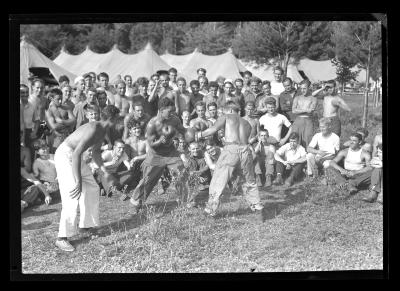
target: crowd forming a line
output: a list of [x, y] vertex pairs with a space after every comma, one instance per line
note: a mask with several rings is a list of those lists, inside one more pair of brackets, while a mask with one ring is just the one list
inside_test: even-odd
[[[368, 131], [362, 127], [351, 134], [348, 141], [340, 142], [341, 126], [339, 110], [352, 111], [337, 93], [335, 81], [326, 81], [320, 89], [313, 90], [307, 79], [298, 84], [284, 76], [282, 68], [275, 67], [273, 81], [263, 81], [246, 71], [241, 78], [234, 80], [218, 77], [216, 81], [208, 81], [206, 69], [197, 69], [198, 79], [187, 82], [175, 69], [139, 78], [134, 83], [131, 76], [118, 77], [113, 85], [109, 84], [109, 76], [103, 72], [97, 75], [91, 72], [75, 79], [73, 87], [66, 76], [59, 77], [59, 86], [46, 89], [43, 80], [31, 77], [29, 86], [20, 85], [21, 162], [21, 209], [42, 203], [51, 204], [53, 193], [59, 191], [62, 199], [62, 209], [57, 246], [67, 252], [75, 249], [66, 239], [77, 233], [77, 209], [80, 208], [79, 228], [92, 230], [99, 226], [98, 211], [100, 195], [106, 196], [119, 195], [122, 202], [129, 199], [135, 214], [155, 187], [159, 182], [164, 193], [172, 183], [188, 207], [200, 207], [200, 193], [209, 196], [204, 212], [215, 217], [221, 193], [226, 187], [234, 193], [240, 184], [247, 202], [252, 210], [262, 212], [263, 207], [259, 198], [258, 187], [270, 188], [280, 184], [290, 187], [302, 179], [322, 177], [321, 184], [333, 183], [353, 194], [364, 187], [369, 189], [369, 194], [361, 199], [367, 202], [382, 202], [382, 135], [378, 133], [372, 144], [365, 142]], [[318, 99], [322, 100], [323, 110], [321, 119], [315, 119]], [[196, 191], [188, 191], [188, 180], [196, 175]], [[320, 130], [315, 134], [314, 127]]]

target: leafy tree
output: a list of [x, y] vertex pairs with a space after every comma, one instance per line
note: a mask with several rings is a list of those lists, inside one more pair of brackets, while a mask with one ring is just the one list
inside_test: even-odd
[[330, 43], [331, 26], [329, 22], [305, 22], [281, 21], [279, 22], [245, 22], [240, 24], [237, 29], [233, 41], [233, 50], [236, 55], [246, 60], [252, 60], [259, 64], [269, 63], [269, 59], [276, 59], [285, 71], [286, 74], [289, 61], [293, 60], [296, 62], [303, 57], [308, 57], [312, 59], [326, 59], [333, 56], [328, 56]]
[[127, 53], [129, 50], [131, 46], [131, 42], [129, 38], [130, 31], [133, 25], [134, 24], [128, 23], [115, 23], [114, 26], [114, 31], [115, 29], [114, 36], [114, 40], [115, 44], [117, 44], [119, 49], [123, 52]]
[[157, 23], [153, 22], [148, 22], [144, 23], [135, 23], [132, 27], [129, 34], [129, 38], [131, 43], [131, 46], [128, 53], [137, 53], [145, 47], [148, 42], [150, 42], [153, 48], [157, 53], [161, 53], [160, 49], [163, 38], [162, 24], [161, 22]]
[[348, 64], [342, 62], [336, 59], [332, 59], [331, 61], [334, 66], [336, 67], [336, 71], [337, 77], [336, 79], [342, 86], [341, 94], [343, 95], [345, 84], [353, 80], [355, 81], [358, 74], [359, 74], [360, 70], [356, 71], [351, 71], [352, 66]]
[[114, 44], [114, 33], [113, 24], [93, 24], [91, 31], [88, 34], [88, 38], [90, 49], [97, 53], [105, 53], [109, 51], [112, 47]]
[[366, 87], [364, 100], [362, 126], [366, 127], [367, 123], [368, 107], [368, 96], [369, 80], [372, 70], [375, 74], [379, 73], [379, 69], [376, 68], [379, 66], [379, 60], [373, 61], [377, 58], [381, 60], [381, 26], [379, 22], [335, 22], [333, 26], [334, 28], [334, 34], [332, 35], [332, 39], [335, 44], [335, 52], [338, 59], [349, 64], [356, 65], [366, 70]]
[[216, 55], [221, 54], [226, 52], [231, 45], [231, 37], [228, 30], [223, 23], [213, 22], [207, 22], [189, 30], [186, 34], [184, 42], [185, 47], [182, 51], [182, 53], [188, 53], [192, 52], [196, 47], [202, 52], [209, 55]]

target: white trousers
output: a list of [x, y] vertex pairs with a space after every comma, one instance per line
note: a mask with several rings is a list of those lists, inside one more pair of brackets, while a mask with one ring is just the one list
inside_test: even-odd
[[[336, 156], [332, 154], [328, 155], [327, 155], [322, 158], [321, 157], [320, 155], [311, 153], [307, 153], [306, 157], [307, 163], [307, 173], [308, 175], [312, 175], [314, 170], [315, 171], [318, 164], [322, 164], [324, 168], [325, 169], [329, 167], [329, 162]], [[319, 160], [319, 162], [316, 161], [316, 158], [320, 159]]]
[[58, 237], [70, 237], [77, 234], [77, 224], [78, 206], [80, 214], [79, 227], [82, 228], [86, 228], [99, 226], [99, 203], [100, 189], [94, 178], [90, 169], [86, 163], [82, 160], [81, 161], [82, 191], [79, 199], [70, 197], [70, 192], [75, 186], [75, 181], [72, 170], [72, 156], [73, 150], [63, 143], [56, 150], [54, 158], [62, 204], [61, 216], [60, 220]]

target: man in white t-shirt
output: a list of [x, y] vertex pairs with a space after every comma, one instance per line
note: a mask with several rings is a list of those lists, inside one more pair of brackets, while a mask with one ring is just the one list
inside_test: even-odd
[[321, 118], [319, 121], [320, 132], [316, 133], [309, 144], [307, 150], [307, 172], [308, 176], [314, 175], [314, 179], [319, 176], [319, 166], [323, 165], [324, 169], [329, 168], [329, 160], [332, 160], [336, 155], [339, 150], [340, 146], [340, 138], [336, 134], [332, 132], [331, 127], [331, 122], [329, 118]]
[[283, 91], [284, 93], [285, 89], [283, 85], [284, 71], [280, 66], [274, 68], [274, 76], [275, 80], [271, 81], [271, 91], [272, 95], [279, 96]]
[[284, 145], [277, 150], [274, 156], [276, 163], [276, 168], [277, 176], [274, 183], [281, 186], [283, 179], [282, 177], [286, 174], [289, 174], [284, 186], [290, 187], [296, 179], [297, 180], [303, 169], [306, 163], [306, 152], [304, 148], [298, 143], [299, 139], [299, 136], [296, 132], [292, 132], [289, 138], [289, 143]]
[[[265, 100], [265, 103], [267, 112], [261, 117], [259, 121], [261, 126], [269, 132], [269, 136], [274, 137], [278, 141], [280, 146], [284, 145], [288, 139], [292, 131], [291, 124], [289, 120], [283, 115], [276, 112], [276, 102], [275, 98], [271, 97]], [[289, 129], [285, 137], [281, 138], [282, 125], [284, 125], [289, 128]]]

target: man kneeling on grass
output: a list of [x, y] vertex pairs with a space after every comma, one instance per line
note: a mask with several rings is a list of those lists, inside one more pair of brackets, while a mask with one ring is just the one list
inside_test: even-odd
[[299, 136], [296, 132], [292, 132], [289, 137], [289, 142], [278, 149], [275, 154], [277, 176], [274, 182], [275, 184], [280, 185], [283, 183], [283, 177], [285, 174], [289, 174], [287, 179], [284, 185], [289, 187], [293, 185], [294, 181], [298, 179], [301, 174], [304, 167], [306, 163], [306, 152], [304, 148], [299, 143]]
[[[340, 151], [334, 159], [330, 162], [330, 166], [326, 169], [326, 173], [328, 176], [333, 178], [339, 187], [344, 187], [348, 181], [349, 185], [349, 194], [353, 194], [357, 192], [359, 187], [363, 185], [367, 186], [372, 183], [374, 185], [381, 181], [371, 181], [371, 174], [373, 169], [369, 165], [371, 158], [371, 156], [369, 152], [363, 150], [361, 145], [363, 140], [361, 134], [355, 132], [350, 135], [350, 147]], [[342, 167], [338, 164], [344, 159], [344, 167]]]

